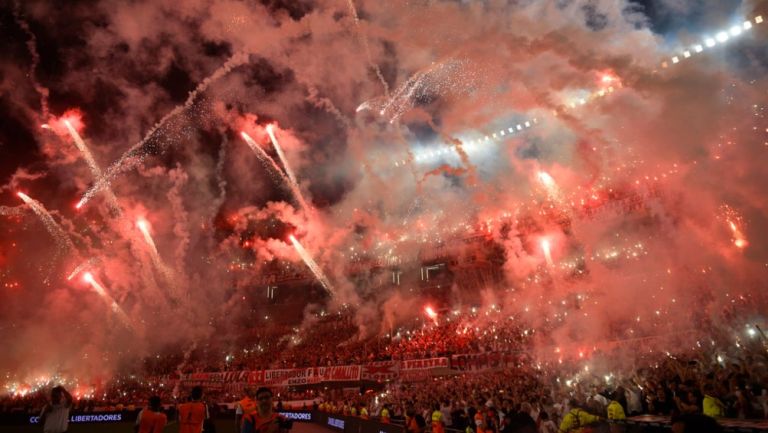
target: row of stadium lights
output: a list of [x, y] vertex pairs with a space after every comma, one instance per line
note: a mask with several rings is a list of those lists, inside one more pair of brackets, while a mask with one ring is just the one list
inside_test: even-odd
[[722, 44], [726, 42], [731, 38], [740, 36], [744, 32], [750, 30], [753, 26], [753, 24], [759, 24], [763, 23], [763, 16], [757, 16], [752, 20], [745, 21], [740, 25], [735, 25], [726, 31], [724, 30], [716, 33], [714, 37], [706, 37], [702, 44], [697, 44], [683, 51], [681, 55], [674, 56], [668, 61], [664, 61], [661, 67], [666, 68], [670, 66], [669, 61], [673, 64], [679, 63], [683, 60], [691, 57], [695, 54], [701, 53], [707, 48], [715, 47], [718, 43]]
[[[497, 141], [508, 135], [511, 135], [529, 128], [538, 123], [538, 119], [535, 118], [530, 121], [526, 121], [509, 127], [500, 129], [499, 131], [474, 140], [470, 140], [463, 145], [467, 151], [474, 150], [474, 146], [493, 141]], [[419, 152], [420, 154], [414, 157], [414, 161], [418, 163], [427, 161], [437, 157], [446, 155], [454, 151], [453, 147], [445, 147], [441, 149]], [[401, 160], [394, 163], [395, 167], [405, 166], [408, 160]]]
[[[760, 24], [764, 22], [763, 16], [759, 15], [750, 20], [745, 21], [740, 25], [736, 25], [732, 27], [727, 31], [721, 31], [716, 34], [714, 38], [708, 37], [704, 39], [703, 44], [697, 44], [688, 49], [684, 50], [681, 56], [673, 56], [670, 60], [673, 65], [679, 63], [684, 59], [690, 58], [695, 54], [701, 53], [707, 48], [711, 48], [715, 46], [719, 43], [725, 43], [732, 37], [738, 37], [744, 32], [752, 29], [753, 24]], [[527, 121], [522, 124], [514, 125], [505, 129], [503, 128], [490, 136], [486, 135], [485, 137], [467, 142], [466, 147], [467, 150], [473, 150], [474, 146], [482, 143], [500, 139], [508, 134], [512, 134], [521, 131], [525, 128], [529, 128], [534, 124], [538, 122], [536, 118], [533, 122]], [[580, 105], [584, 105], [592, 99], [602, 97], [613, 92], [615, 90], [612, 86], [568, 104], [568, 108], [573, 109]], [[415, 162], [425, 162], [437, 157], [446, 155], [453, 151], [453, 148], [441, 148], [443, 149], [424, 152], [414, 158]], [[395, 161], [395, 167], [406, 166], [407, 160]], [[666, 61], [661, 64], [663, 68], [669, 67], [669, 62]]]

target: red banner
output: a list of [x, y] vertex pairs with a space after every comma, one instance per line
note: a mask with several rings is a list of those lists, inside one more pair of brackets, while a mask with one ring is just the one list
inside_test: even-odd
[[407, 360], [401, 361], [401, 371], [424, 369], [445, 368], [449, 368], [449, 358], [444, 357], [440, 358], [432, 358], [411, 360]]
[[400, 369], [400, 363], [397, 361], [380, 361], [366, 364], [362, 366], [361, 379], [365, 380], [380, 381], [394, 380], [399, 377]]
[[293, 369], [271, 370], [266, 370], [262, 372], [262, 377], [257, 377], [255, 383], [261, 385], [279, 387], [314, 384], [325, 382], [350, 381], [359, 381], [361, 374], [361, 366], [357, 365], [350, 365], [346, 366], [316, 367]]
[[451, 367], [467, 371], [501, 365], [506, 360], [503, 354], [455, 355], [453, 361], [447, 357], [394, 361], [382, 361], [356, 365], [244, 371], [210, 372], [185, 374], [180, 378], [183, 384], [189, 386], [195, 384], [213, 387], [236, 384], [240, 386], [250, 385], [259, 386], [282, 387], [317, 384], [327, 382], [357, 382], [361, 380], [383, 381], [392, 380], [414, 381], [423, 380], [438, 374], [446, 374]]

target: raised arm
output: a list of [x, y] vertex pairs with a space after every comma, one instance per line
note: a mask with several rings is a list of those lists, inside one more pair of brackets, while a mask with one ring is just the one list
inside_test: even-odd
[[73, 398], [71, 394], [65, 389], [62, 387], [60, 387], [61, 391], [65, 398], [67, 407], [71, 407], [73, 402]]

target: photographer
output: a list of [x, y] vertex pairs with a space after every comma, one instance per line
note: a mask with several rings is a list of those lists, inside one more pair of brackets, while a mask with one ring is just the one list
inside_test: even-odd
[[292, 427], [292, 421], [285, 419], [277, 413], [273, 411], [273, 393], [269, 388], [261, 387], [256, 391], [257, 409], [243, 416], [241, 433], [283, 433], [289, 431]]

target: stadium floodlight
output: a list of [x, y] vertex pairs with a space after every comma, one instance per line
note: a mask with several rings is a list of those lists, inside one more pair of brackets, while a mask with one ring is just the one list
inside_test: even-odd
[[728, 40], [729, 38], [728, 34], [724, 31], [722, 31], [716, 34], [716, 40], [720, 42], [724, 42]]
[[505, 133], [504, 129], [501, 129], [499, 132], [499, 133], [501, 136], [505, 136], [506, 133]]
[[739, 26], [732, 26], [730, 30], [730, 34], [735, 37], [735, 36], [739, 36], [742, 32], [742, 28]]
[[744, 30], [748, 30], [752, 28], [752, 24], [751, 21], [747, 20], [748, 21], [744, 21], [744, 24], [743, 22], [742, 26]]
[[526, 128], [529, 128], [531, 125], [529, 121], [527, 121], [524, 123]]
[[705, 42], [706, 47], [712, 48], [711, 47], [715, 46], [716, 42], [715, 39], [711, 38], [706, 38], [704, 42]]
[[510, 127], [508, 128], [507, 129], [510, 134], [514, 133], [514, 129]]
[[703, 49], [702, 45], [695, 45], [693, 48], [696, 53], [700, 53], [704, 50]]
[[691, 56], [691, 55], [690, 51], [687, 50], [683, 52], [683, 56], [686, 58], [690, 58]]
[[754, 19], [755, 23], [758, 24], [762, 23], [763, 21], [763, 17], [761, 16], [756, 16]]
[[675, 64], [679, 63], [680, 59], [678, 58], [680, 57], [674, 56], [672, 58], [672, 63]]

